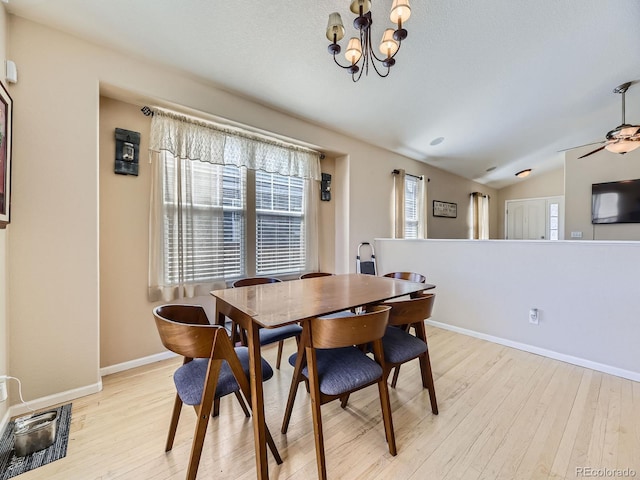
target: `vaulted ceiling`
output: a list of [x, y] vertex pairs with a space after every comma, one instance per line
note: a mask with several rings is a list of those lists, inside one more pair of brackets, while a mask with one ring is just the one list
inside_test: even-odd
[[[355, 35], [348, 0], [247, 0], [227, 2], [208, 0], [8, 0], [8, 12], [72, 33], [79, 37], [189, 72], [256, 101], [459, 175], [498, 188], [516, 181], [514, 172], [533, 167], [534, 175], [562, 165], [563, 155], [557, 151], [604, 139], [605, 133], [621, 123], [621, 97], [611, 91], [623, 82], [640, 80], [640, 3], [636, 0], [482, 0], [412, 0], [412, 14], [405, 26], [409, 32], [388, 78], [379, 78], [371, 72], [357, 83], [335, 65], [327, 51], [326, 26], [329, 12], [340, 11], [347, 31], [341, 47], [344, 53], [348, 37]], [[375, 43], [389, 23], [390, 0], [372, 0], [373, 34]], [[627, 123], [640, 124], [640, 85], [632, 85], [627, 94]], [[603, 162], [614, 153], [599, 152]], [[432, 145], [437, 137], [444, 137], [443, 143]]]

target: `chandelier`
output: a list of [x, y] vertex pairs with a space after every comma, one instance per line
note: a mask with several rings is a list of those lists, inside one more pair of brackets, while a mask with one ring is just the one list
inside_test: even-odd
[[359, 36], [350, 37], [345, 54], [348, 65], [341, 65], [336, 56], [342, 51], [338, 42], [344, 37], [345, 31], [340, 14], [336, 12], [330, 14], [326, 34], [328, 40], [332, 42], [328, 47], [329, 52], [333, 57], [336, 64], [351, 73], [353, 82], [359, 81], [364, 71], [367, 76], [370, 65], [381, 78], [389, 75], [391, 67], [395, 64], [395, 55], [399, 51], [402, 41], [406, 39], [408, 32], [403, 26], [410, 16], [411, 12], [409, 0], [393, 0], [389, 20], [398, 28], [387, 28], [384, 32], [379, 47], [381, 58], [376, 54], [372, 41], [371, 25], [372, 27], [371, 0], [352, 0], [350, 7], [351, 12], [358, 15], [353, 22], [354, 27], [359, 31]]

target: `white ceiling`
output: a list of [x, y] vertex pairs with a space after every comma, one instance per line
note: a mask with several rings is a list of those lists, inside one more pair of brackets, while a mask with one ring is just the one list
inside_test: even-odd
[[[371, 74], [354, 84], [347, 73], [336, 66], [327, 51], [325, 32], [328, 13], [339, 10], [347, 29], [346, 37], [354, 35], [348, 0], [253, 0], [231, 1], [197, 0], [8, 0], [8, 12], [207, 78], [225, 88], [308, 120], [498, 189], [515, 181], [514, 172], [532, 167], [535, 174], [563, 165], [559, 150], [604, 139], [605, 133], [621, 123], [621, 98], [611, 90], [623, 82], [640, 80], [640, 3], [636, 0], [412, 0], [412, 18], [405, 24], [409, 34], [396, 58], [397, 62], [389, 77], [383, 79]], [[387, 24], [391, 0], [372, 0], [374, 38], [379, 38]], [[640, 85], [633, 85], [627, 94], [627, 123], [640, 123]], [[429, 144], [439, 136], [446, 140], [435, 147]], [[612, 153], [605, 151], [598, 153], [604, 162]]]

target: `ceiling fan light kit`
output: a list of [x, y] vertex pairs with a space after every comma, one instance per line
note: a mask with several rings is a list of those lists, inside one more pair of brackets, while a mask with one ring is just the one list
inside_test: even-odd
[[409, 19], [411, 12], [409, 0], [394, 0], [392, 6], [389, 19], [397, 28], [385, 28], [379, 47], [382, 58], [376, 54], [373, 45], [371, 27], [373, 22], [370, 0], [353, 0], [350, 5], [351, 12], [357, 15], [353, 22], [354, 27], [359, 31], [359, 35], [350, 38], [345, 53], [345, 57], [349, 64], [345, 66], [338, 61], [337, 56], [341, 51], [341, 47], [338, 43], [345, 36], [345, 29], [339, 12], [333, 12], [329, 16], [326, 34], [328, 40], [332, 43], [328, 46], [328, 50], [337, 65], [351, 73], [353, 82], [357, 82], [362, 77], [363, 71], [368, 76], [369, 66], [381, 77], [385, 77], [389, 75], [391, 67], [395, 64], [395, 56], [400, 48], [402, 41], [406, 39], [408, 32], [402, 25]]
[[622, 123], [618, 126], [606, 134], [606, 140], [600, 143], [604, 145], [586, 154], [579, 157], [581, 159], [605, 149], [613, 153], [624, 154], [636, 149], [640, 147], [640, 126], [627, 124], [625, 117], [625, 95], [632, 82], [627, 82], [615, 88], [613, 92], [621, 95], [622, 99]]

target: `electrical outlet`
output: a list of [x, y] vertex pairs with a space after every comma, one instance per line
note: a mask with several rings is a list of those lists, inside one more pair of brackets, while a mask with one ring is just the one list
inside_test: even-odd
[[539, 312], [537, 308], [531, 308], [529, 312], [529, 323], [533, 324], [538, 325], [539, 321]]
[[6, 382], [5, 380], [1, 380], [0, 383], [0, 402], [2, 402], [6, 401], [7, 397], [7, 393]]

